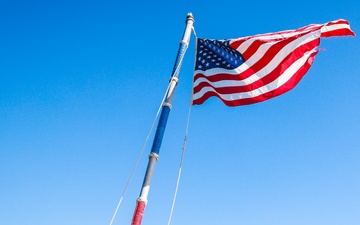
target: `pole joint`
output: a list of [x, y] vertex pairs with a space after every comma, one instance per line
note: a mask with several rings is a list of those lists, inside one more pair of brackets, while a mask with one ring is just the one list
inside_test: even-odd
[[172, 104], [168, 102], [164, 102], [162, 106], [166, 106], [170, 108], [171, 110], [172, 108]]
[[182, 44], [188, 46], [188, 43], [186, 41], [182, 40], [181, 39], [180, 44]]
[[169, 83], [174, 81], [176, 84], [177, 85], [179, 79], [177, 78], [179, 77], [173, 76], [172, 76], [169, 81]]
[[157, 153], [153, 152], [152, 151], [149, 155], [149, 158], [155, 158], [156, 160], [157, 162], [159, 158], [159, 155]]

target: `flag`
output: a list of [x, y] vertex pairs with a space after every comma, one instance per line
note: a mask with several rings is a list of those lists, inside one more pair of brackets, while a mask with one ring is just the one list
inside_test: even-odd
[[237, 106], [251, 104], [264, 101], [280, 95], [294, 88], [311, 66], [318, 51], [317, 47], [319, 46], [321, 37], [345, 36], [349, 35], [356, 36], [350, 28], [349, 22], [341, 19], [323, 24], [312, 24], [298, 29], [258, 35], [233, 39], [220, 40], [197, 38], [193, 86], [192, 105], [200, 105], [210, 97], [215, 96], [219, 98], [228, 106]]

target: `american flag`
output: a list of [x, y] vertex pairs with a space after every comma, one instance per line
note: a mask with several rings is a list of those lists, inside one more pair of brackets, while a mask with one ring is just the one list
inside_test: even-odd
[[220, 40], [197, 38], [197, 42], [193, 88], [192, 105], [200, 105], [210, 97], [215, 96], [219, 98], [228, 106], [237, 106], [251, 104], [267, 100], [282, 94], [294, 88], [308, 70], [312, 64], [315, 56], [318, 52], [317, 46], [319, 46], [321, 37], [344, 36], [350, 35], [355, 36], [354, 32], [351, 31], [349, 23], [345, 20], [341, 19], [323, 24], [313, 24], [298, 29], [225, 40]]

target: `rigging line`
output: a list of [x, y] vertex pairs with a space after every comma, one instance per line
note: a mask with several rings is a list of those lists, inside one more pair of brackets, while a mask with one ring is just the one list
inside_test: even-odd
[[195, 38], [196, 40], [197, 38], [196, 32], [194, 26], [192, 26], [192, 30]]
[[177, 66], [172, 75], [173, 78], [175, 76], [178, 77], [178, 74], [180, 70], [184, 57], [185, 54], [187, 50], [188, 46], [188, 44], [184, 44], [184, 48], [182, 50], [179, 62], [178, 62]]
[[[196, 60], [197, 52], [198, 44], [197, 42], [198, 38], [196, 34], [195, 29], [196, 28], [192, 27], [193, 35], [194, 33], [195, 43], [194, 59], [194, 60], [193, 68], [195, 68], [196, 64]], [[194, 105], [193, 104], [193, 100], [194, 88], [194, 80], [193, 78], [192, 85], [192, 89], [191, 93], [190, 106]]]
[[192, 107], [191, 103], [189, 106], [188, 115], [186, 126], [186, 128], [184, 140], [182, 148], [182, 153], [180, 161], [180, 165], [178, 173], [178, 177], [177, 179], [175, 191], [172, 203], [172, 205], [168, 221], [168, 225], [170, 225], [174, 208], [177, 196], [178, 189], [180, 181], [182, 169], [184, 156], [185, 151], [187, 142], [188, 131], [190, 118], [191, 112], [191, 105]]
[[[172, 76], [178, 76], [179, 71], [181, 67], [185, 54], [188, 48], [189, 43], [184, 43], [181, 41], [180, 43], [184, 45], [184, 47], [181, 51], [181, 49], [178, 50], [182, 52], [181, 53], [179, 61], [176, 68], [173, 73]], [[196, 38], [196, 35], [194, 27], [192, 25], [191, 29], [194, 33], [194, 34]]]
[[162, 107], [167, 95], [167, 93], [170, 87], [170, 83], [169, 83], [160, 105], [157, 112], [150, 129], [148, 134], [145, 140], [142, 148], [138, 156], [136, 161], [129, 178], [126, 184], [120, 199], [114, 213], [110, 222], [110, 225], [112, 225], [113, 222], [124, 197], [126, 191], [128, 187], [139, 162], [147, 143], [149, 138], [151, 134], [158, 117]]

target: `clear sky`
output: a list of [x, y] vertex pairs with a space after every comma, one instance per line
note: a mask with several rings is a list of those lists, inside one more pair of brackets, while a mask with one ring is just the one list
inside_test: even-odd
[[[348, 20], [354, 32], [360, 34], [360, 4], [354, 0], [332, 1], [201, 1], [57, 1], [32, 1], [2, 0], [0, 4], [0, 225], [7, 225], [105, 225], [109, 223], [156, 113], [168, 83], [188, 11], [194, 14], [196, 32], [199, 37], [225, 39], [298, 28], [313, 23], [323, 23], [341, 18]], [[192, 107], [187, 147], [172, 225], [210, 225], [231, 224], [254, 225], [360, 225], [360, 38], [340, 37], [320, 40], [323, 50], [316, 56], [314, 64], [295, 89], [281, 96], [262, 103], [241, 107], [226, 107], [219, 99], [211, 98], [202, 105]], [[194, 40], [193, 36], [183, 64], [158, 162], [155, 169], [143, 224], [167, 224], [176, 182], [190, 99], [194, 58]], [[136, 200], [139, 194], [152, 141], [151, 136], [113, 225], [130, 224]]]

